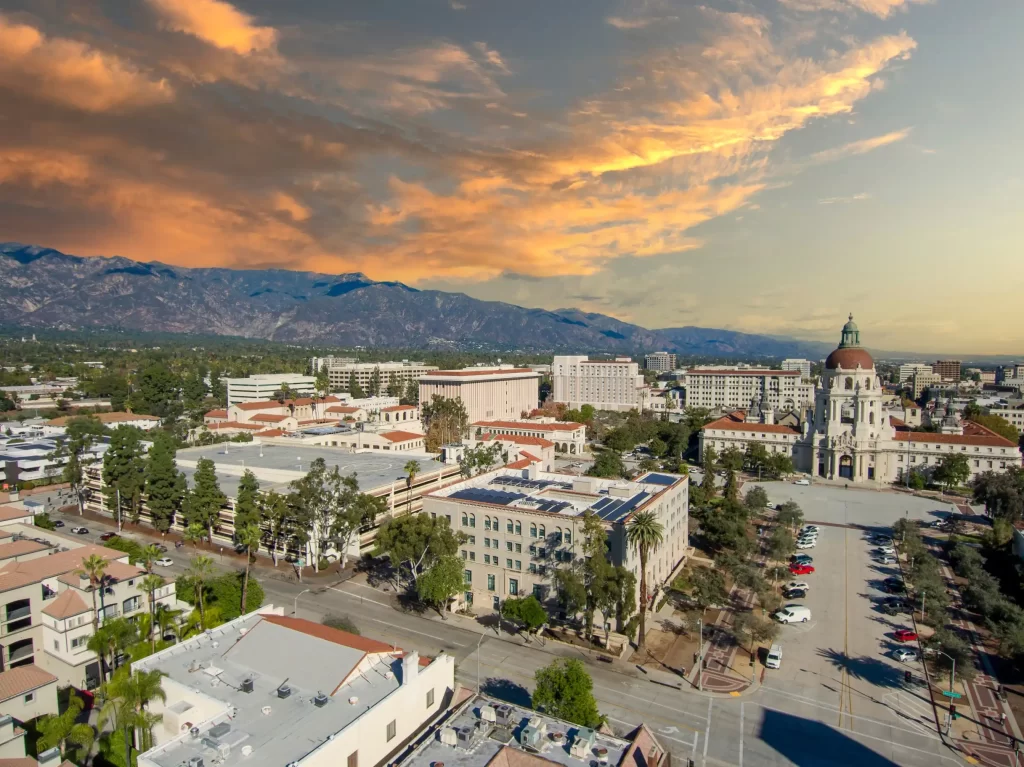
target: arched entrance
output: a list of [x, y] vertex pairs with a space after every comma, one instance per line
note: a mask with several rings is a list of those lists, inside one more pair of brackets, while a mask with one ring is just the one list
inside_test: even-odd
[[853, 479], [853, 458], [849, 455], [844, 455], [840, 458], [839, 473], [840, 478], [849, 480]]

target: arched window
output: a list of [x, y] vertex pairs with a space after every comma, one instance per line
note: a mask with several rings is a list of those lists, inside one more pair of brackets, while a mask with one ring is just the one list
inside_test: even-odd
[[495, 516], [492, 520], [492, 529], [497, 532], [500, 528], [500, 520], [496, 517]]
[[537, 525], [532, 523], [531, 522], [530, 529], [530, 537], [532, 538], [536, 538], [537, 536]]
[[468, 515], [464, 512], [462, 515], [461, 523], [463, 527], [468, 526]]
[[517, 521], [516, 520], [515, 527], [515, 534], [517, 535], [521, 535], [522, 533], [522, 529], [521, 522]]
[[471, 528], [475, 528], [475, 514], [470, 514], [469, 517], [469, 525]]
[[541, 538], [542, 539], [546, 537], [546, 533], [545, 528], [542, 524], [539, 528], [539, 538]]
[[869, 378], [865, 378], [864, 382], [864, 386], [869, 389], [871, 388], [871, 379]]
[[845, 380], [845, 390], [849, 390], [853, 389], [853, 378], [849, 377], [848, 376]]
[[869, 413], [869, 421], [870, 425], [874, 425], [875, 423], [875, 415], [873, 411]]

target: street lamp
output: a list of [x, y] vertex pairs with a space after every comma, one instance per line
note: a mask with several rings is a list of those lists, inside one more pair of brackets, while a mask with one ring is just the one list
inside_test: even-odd
[[307, 588], [295, 596], [293, 606], [293, 615], [297, 615], [297, 602], [299, 597], [312, 590]]
[[481, 631], [478, 641], [476, 650], [477, 658], [477, 694], [479, 695], [481, 691], [480, 651], [482, 640], [485, 636]]
[[[950, 673], [950, 679], [949, 692], [954, 693], [954, 681], [955, 675], [956, 659], [952, 656], [940, 650], [935, 650], [936, 654], [943, 655], [952, 661], [952, 665]], [[951, 728], [952, 718], [951, 714], [947, 723], [946, 734], [947, 736]], [[954, 705], [952, 696], [950, 699], [950, 706]]]

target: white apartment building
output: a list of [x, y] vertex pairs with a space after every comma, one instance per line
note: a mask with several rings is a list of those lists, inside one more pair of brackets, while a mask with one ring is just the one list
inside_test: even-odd
[[774, 370], [768, 369], [711, 367], [690, 369], [681, 380], [685, 390], [684, 407], [696, 407], [724, 410], [745, 409], [756, 403], [759, 407], [782, 411], [800, 411], [810, 406], [814, 399], [814, 386], [809, 383], [804, 383], [802, 373], [796, 370]]
[[419, 399], [421, 406], [427, 405], [435, 396], [461, 400], [466, 409], [470, 423], [482, 420], [519, 419], [538, 407], [540, 374], [528, 368], [516, 368], [509, 365], [496, 368], [471, 368], [430, 372], [419, 378]]
[[225, 766], [244, 764], [248, 767], [372, 767], [389, 762], [416, 734], [451, 706], [455, 688], [453, 658], [443, 653], [434, 658], [301, 619], [282, 616], [282, 609], [264, 608], [134, 663], [132, 669], [161, 672], [166, 701], [152, 700], [148, 710], [163, 717], [154, 728], [155, 746], [138, 756], [138, 767]]
[[[2, 437], [0, 441], [0, 476], [3, 482], [13, 486], [20, 482], [34, 481], [59, 476], [68, 458], [55, 455], [59, 444], [58, 440], [51, 438], [30, 439], [14, 437], [10, 438]], [[88, 461], [100, 460], [108, 447], [107, 441], [97, 441], [83, 456], [83, 460]]]
[[812, 362], [809, 359], [784, 359], [781, 364], [781, 369], [785, 371], [796, 371], [800, 372], [803, 379], [811, 379]]
[[910, 380], [913, 397], [916, 401], [921, 396], [926, 389], [933, 389], [940, 386], [942, 382], [942, 377], [938, 374], [933, 372], [930, 367], [926, 370], [918, 370], [914, 372]]
[[555, 402], [565, 404], [573, 410], [588, 404], [599, 410], [626, 411], [643, 409], [647, 389], [638, 364], [627, 357], [621, 357], [614, 360], [590, 360], [586, 355], [554, 356], [552, 367], [552, 397]]
[[294, 397], [312, 397], [315, 393], [315, 377], [296, 373], [285, 373], [283, 374], [265, 374], [253, 375], [246, 378], [230, 378], [224, 379], [227, 390], [227, 403], [229, 407], [241, 403], [252, 402], [270, 399], [286, 385]]
[[911, 381], [916, 373], [933, 373], [932, 364], [914, 363], [900, 364], [899, 371], [899, 382], [902, 383]]
[[469, 536], [459, 552], [465, 563], [465, 591], [459, 602], [477, 610], [497, 609], [506, 598], [535, 594], [539, 600], [556, 602], [552, 579], [555, 568], [569, 566], [582, 554], [584, 513], [591, 512], [601, 517], [608, 534], [610, 563], [626, 567], [639, 577], [639, 556], [626, 542], [626, 530], [635, 512], [653, 511], [664, 528], [664, 541], [649, 560], [648, 580], [652, 596], [668, 580], [686, 554], [688, 543], [688, 483], [686, 477], [662, 473], [649, 473], [632, 481], [582, 477], [538, 471], [535, 465], [521, 470], [504, 467], [429, 493], [424, 498], [423, 513], [447, 517], [453, 529]]
[[660, 372], [668, 372], [674, 370], [676, 366], [676, 354], [660, 351], [645, 355], [644, 369]]
[[421, 362], [405, 360], [388, 362], [359, 362], [353, 358], [321, 357], [311, 359], [311, 368], [314, 373], [323, 369], [327, 369], [331, 391], [348, 391], [352, 376], [355, 375], [356, 382], [365, 393], [369, 393], [370, 384], [376, 372], [380, 373], [381, 389], [380, 394], [386, 394], [391, 383], [398, 382], [404, 387], [408, 381], [417, 381], [423, 375], [439, 369]]

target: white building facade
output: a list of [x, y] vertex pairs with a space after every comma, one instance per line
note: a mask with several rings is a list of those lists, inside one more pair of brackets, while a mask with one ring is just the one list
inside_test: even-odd
[[229, 407], [241, 403], [252, 402], [270, 399], [286, 385], [293, 397], [312, 397], [315, 393], [315, 377], [306, 375], [290, 373], [284, 374], [263, 374], [250, 376], [246, 378], [225, 378], [227, 393], [227, 402]]
[[588, 404], [599, 410], [626, 411], [643, 409], [647, 389], [637, 363], [626, 357], [617, 358], [613, 360], [591, 360], [586, 356], [554, 356], [552, 367], [552, 397], [555, 402], [564, 404], [573, 410]]
[[810, 405], [815, 397], [813, 384], [803, 382], [803, 374], [799, 371], [744, 368], [715, 368], [690, 369], [682, 379], [685, 391], [684, 406], [723, 410], [744, 409], [755, 403], [763, 409], [769, 408], [780, 411], [798, 411]]
[[381, 394], [386, 394], [392, 382], [399, 383], [404, 388], [409, 381], [417, 381], [423, 375], [438, 370], [438, 367], [419, 362], [406, 360], [385, 362], [360, 362], [353, 358], [323, 357], [311, 359], [311, 369], [315, 372], [326, 369], [330, 385], [332, 391], [348, 391], [353, 375], [356, 382], [363, 391], [368, 393], [372, 382], [377, 373], [380, 377]]
[[431, 372], [419, 378], [419, 400], [422, 405], [428, 405], [435, 396], [461, 400], [466, 409], [469, 421], [519, 419], [538, 407], [540, 374], [528, 368], [515, 368], [510, 366], [498, 368], [471, 368]]
[[796, 371], [800, 372], [803, 379], [811, 379], [811, 374], [812, 364], [810, 360], [802, 359], [784, 359], [781, 364], [781, 369], [785, 371]]

